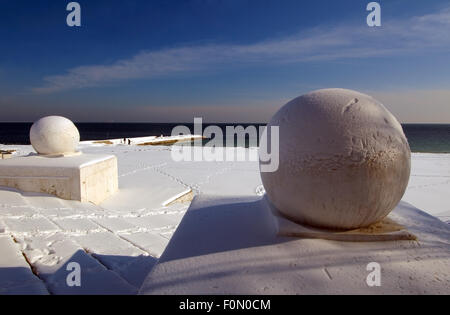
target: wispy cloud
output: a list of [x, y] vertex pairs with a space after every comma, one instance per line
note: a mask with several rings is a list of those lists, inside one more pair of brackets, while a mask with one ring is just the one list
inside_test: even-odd
[[194, 73], [208, 70], [219, 69], [224, 66], [248, 66], [254, 64], [294, 63], [317, 60], [333, 60], [347, 58], [365, 58], [377, 56], [389, 56], [407, 53], [426, 51], [450, 51], [450, 37], [448, 33], [450, 26], [450, 7], [435, 13], [406, 19], [383, 21], [382, 28], [368, 28], [362, 20], [360, 25], [343, 25], [332, 28], [317, 28], [305, 31], [291, 37], [274, 39], [245, 45], [221, 45], [215, 44], [195, 46], [188, 46], [152, 51], [141, 52], [128, 59], [119, 60], [111, 64], [97, 65], [85, 65], [70, 69], [64, 74], [45, 76], [43, 85], [32, 89], [36, 93], [51, 93], [66, 90], [100, 86], [121, 80], [138, 79], [148, 79], [190, 72]]

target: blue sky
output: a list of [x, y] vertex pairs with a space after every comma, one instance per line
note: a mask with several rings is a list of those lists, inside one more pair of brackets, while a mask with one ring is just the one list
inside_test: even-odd
[[361, 90], [378, 98], [403, 122], [450, 122], [450, 3], [446, 1], [414, 1], [398, 0], [380, 1], [382, 13], [382, 27], [370, 29], [366, 23], [368, 1], [352, 0], [329, 1], [271, 0], [172, 0], [150, 1], [88, 0], [80, 1], [82, 26], [70, 28], [66, 24], [66, 0], [0, 0], [0, 121], [32, 121], [42, 116], [53, 114], [63, 115], [77, 121], [114, 121], [191, 122], [196, 115], [213, 122], [265, 122], [281, 106], [294, 97], [318, 88], [339, 87]]

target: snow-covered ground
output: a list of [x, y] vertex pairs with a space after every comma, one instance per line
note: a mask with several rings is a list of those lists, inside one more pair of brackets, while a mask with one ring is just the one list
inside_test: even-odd
[[412, 170], [409, 184], [403, 200], [408, 202], [420, 209], [446, 222], [450, 223], [450, 154], [439, 154], [417, 153], [412, 156]]
[[[167, 244], [189, 206], [189, 201], [171, 202], [178, 197], [191, 191], [196, 195], [215, 196], [231, 198], [255, 197], [261, 194], [261, 184], [257, 162], [176, 162], [171, 159], [170, 147], [164, 146], [107, 145], [98, 143], [83, 143], [80, 148], [85, 153], [108, 153], [117, 155], [119, 166], [119, 192], [99, 206], [71, 201], [62, 200], [52, 196], [21, 192], [6, 188], [0, 189], [0, 293], [49, 293], [53, 294], [96, 293], [137, 293], [143, 281], [163, 252]], [[445, 221], [450, 221], [450, 154], [413, 154], [411, 181], [403, 200]], [[67, 287], [66, 282], [67, 273], [66, 267], [69, 262], [78, 262], [82, 267], [82, 287]], [[0, 149], [17, 149], [19, 154], [27, 154], [33, 150], [30, 146], [0, 146]]]

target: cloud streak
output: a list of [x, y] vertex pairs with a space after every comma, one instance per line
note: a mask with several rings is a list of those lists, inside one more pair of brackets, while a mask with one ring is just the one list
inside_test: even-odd
[[245, 67], [261, 64], [271, 64], [294, 63], [323, 60], [333, 60], [349, 58], [363, 58], [435, 51], [450, 51], [450, 37], [448, 33], [450, 26], [450, 7], [431, 14], [399, 20], [383, 21], [382, 28], [370, 28], [365, 25], [342, 25], [332, 28], [318, 28], [307, 30], [293, 36], [284, 38], [243, 45], [221, 45], [215, 44], [179, 47], [154, 51], [143, 51], [127, 59], [119, 60], [111, 64], [97, 65], [85, 65], [70, 69], [66, 73], [44, 77], [42, 85], [32, 89], [34, 93], [45, 94], [68, 90], [107, 85], [119, 81], [135, 79], [149, 79], [177, 75], [185, 73], [197, 73], [218, 70], [222, 67]]

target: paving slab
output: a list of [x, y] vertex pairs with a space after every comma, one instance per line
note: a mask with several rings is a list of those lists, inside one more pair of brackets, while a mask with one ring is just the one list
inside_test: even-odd
[[[71, 295], [72, 294], [136, 294], [136, 288], [113, 271], [109, 270], [101, 263], [89, 254], [81, 247], [73, 241], [73, 239], [61, 234], [56, 234], [49, 236], [42, 235], [37, 237], [18, 239], [24, 249], [24, 253], [38, 274], [45, 282], [51, 294]], [[75, 263], [79, 264], [81, 272], [81, 286], [69, 286], [66, 282], [71, 270], [67, 270], [68, 263]]]
[[0, 247], [1, 251], [0, 260], [0, 294], [48, 294], [48, 292], [44, 282], [34, 275], [29, 265], [25, 259], [19, 247], [10, 236], [0, 236]]

